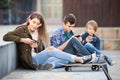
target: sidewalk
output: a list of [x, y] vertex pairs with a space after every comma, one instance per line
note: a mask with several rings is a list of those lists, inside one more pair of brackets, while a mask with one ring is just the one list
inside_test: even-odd
[[[102, 70], [98, 71], [91, 71], [90, 67], [76, 67], [72, 68], [73, 70], [73, 72], [66, 72], [65, 73], [64, 68], [62, 68], [54, 69], [49, 71], [37, 70], [39, 71], [29, 70], [17, 69], [3, 78], [1, 79], [4, 80], [15, 80], [17, 79], [24, 80], [28, 79], [26, 80], [33, 80], [31, 79], [37, 80], [35, 79], [44, 80], [107, 80], [105, 75], [104, 74]], [[111, 51], [107, 50], [109, 51], [102, 51], [111, 57], [116, 63], [114, 66], [108, 66], [109, 71], [110, 75], [111, 76], [113, 80], [120, 80], [120, 75], [119, 77], [120, 71], [120, 51], [115, 51], [111, 50], [113, 51], [109, 50]]]

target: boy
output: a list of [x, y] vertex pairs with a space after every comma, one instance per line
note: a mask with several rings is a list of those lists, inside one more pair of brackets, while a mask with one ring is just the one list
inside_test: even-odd
[[100, 38], [96, 35], [95, 34], [96, 30], [97, 32], [98, 26], [98, 25], [96, 21], [95, 20], [91, 20], [89, 21], [88, 21], [85, 27], [86, 29], [86, 31], [83, 35], [82, 33], [82, 43], [85, 47], [90, 53], [96, 52], [97, 55], [104, 55], [104, 58], [107, 63], [111, 66], [113, 65], [113, 61], [106, 55], [105, 55], [101, 52], [100, 52], [99, 48], [100, 50]]

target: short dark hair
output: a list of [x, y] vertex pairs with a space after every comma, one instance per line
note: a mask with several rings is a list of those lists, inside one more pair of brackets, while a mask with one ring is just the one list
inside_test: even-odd
[[71, 13], [67, 15], [63, 18], [63, 22], [66, 24], [68, 22], [70, 22], [70, 24], [75, 24], [76, 20], [76, 18], [74, 14]]

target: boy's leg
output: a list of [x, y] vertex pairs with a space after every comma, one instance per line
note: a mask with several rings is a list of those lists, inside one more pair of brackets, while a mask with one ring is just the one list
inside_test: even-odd
[[[76, 55], [83, 56], [87, 55], [91, 55], [92, 54], [87, 51], [87, 50], [76, 37], [75, 37], [71, 39], [64, 50], [65, 52], [70, 53]], [[78, 53], [79, 53], [79, 54], [78, 55]]]
[[98, 56], [103, 55], [105, 60], [109, 65], [113, 65], [114, 64], [112, 60], [106, 55], [104, 55], [104, 54], [100, 52], [101, 51], [97, 49], [90, 43], [86, 43], [85, 46], [86, 49], [91, 53], [97, 52], [96, 53]]
[[[71, 39], [68, 43], [63, 51], [71, 54], [76, 55], [77, 51], [74, 47], [72, 43], [73, 41], [73, 39]], [[82, 55], [82, 54], [81, 53], [81, 55]]]
[[87, 43], [86, 42], [85, 47], [90, 53], [94, 53], [94, 52], [98, 55], [102, 55], [100, 54], [104, 55], [105, 60], [106, 59], [110, 58], [99, 51], [101, 50], [96, 49], [91, 43]]
[[86, 49], [91, 53], [97, 52], [96, 53], [97, 55], [101, 55], [101, 52], [97, 49], [90, 43], [86, 43], [85, 46]]

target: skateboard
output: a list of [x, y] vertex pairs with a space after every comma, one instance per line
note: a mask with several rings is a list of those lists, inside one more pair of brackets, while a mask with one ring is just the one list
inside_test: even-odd
[[105, 63], [89, 63], [85, 64], [75, 63], [66, 64], [58, 63], [64, 66], [65, 67], [65, 71], [72, 71], [71, 67], [91, 67], [91, 70], [94, 71], [99, 71], [100, 69]]
[[75, 63], [70, 63], [68, 64], [58, 63], [64, 66], [63, 67], [66, 67], [64, 68], [65, 70], [66, 71], [71, 72], [72, 70], [71, 66], [72, 67], [91, 67], [91, 70], [94, 71], [99, 71], [101, 67], [108, 80], [112, 80], [111, 76], [109, 74], [104, 67], [105, 64], [106, 66], [106, 63], [89, 63], [85, 64]]

